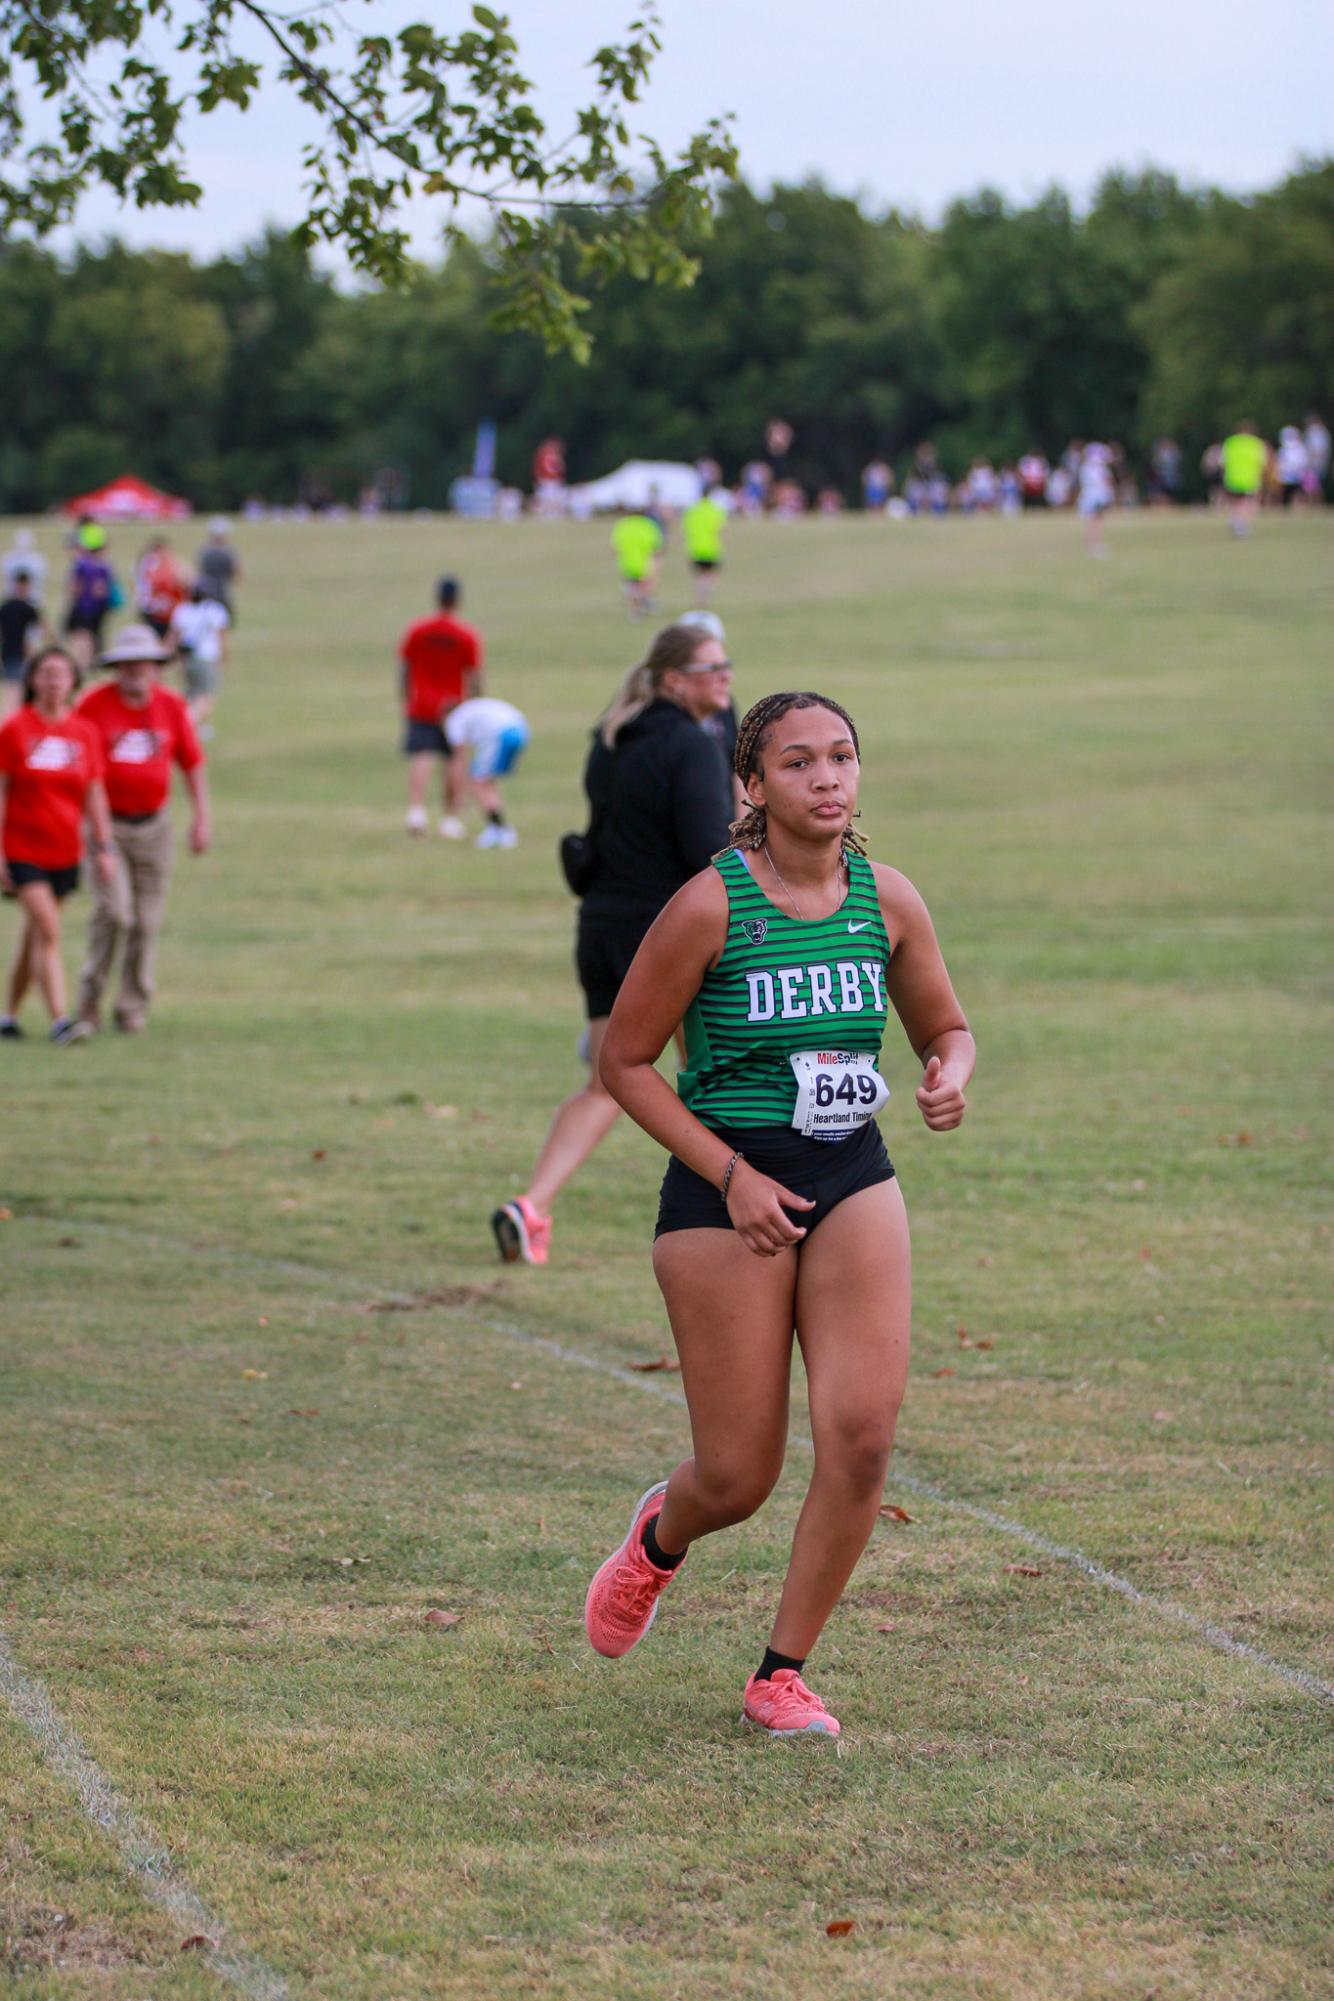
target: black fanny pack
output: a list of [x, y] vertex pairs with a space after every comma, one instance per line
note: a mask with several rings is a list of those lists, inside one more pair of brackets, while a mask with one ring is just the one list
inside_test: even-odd
[[610, 806], [610, 794], [593, 807], [587, 832], [570, 831], [560, 837], [557, 850], [560, 867], [568, 887], [575, 896], [582, 897], [592, 885], [598, 870], [598, 838]]
[[590, 888], [597, 871], [597, 856], [592, 827], [587, 833], [569, 832], [562, 836], [558, 844], [558, 855], [561, 868], [567, 884], [573, 894], [580, 897]]

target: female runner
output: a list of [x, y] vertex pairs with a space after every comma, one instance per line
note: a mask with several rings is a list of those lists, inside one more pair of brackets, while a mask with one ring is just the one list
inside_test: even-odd
[[[733, 844], [675, 894], [646, 936], [616, 1001], [601, 1049], [601, 1075], [608, 1091], [672, 1155], [663, 1184], [653, 1258], [680, 1357], [694, 1452], [636, 1503], [628, 1536], [598, 1570], [586, 1595], [585, 1628], [597, 1652], [619, 1658], [639, 1642], [692, 1542], [755, 1514], [776, 1483], [785, 1453], [793, 1331], [805, 1360], [815, 1460], [765, 1657], [745, 1687], [743, 1720], [774, 1735], [839, 1734], [840, 1726], [800, 1674], [866, 1543], [877, 1514], [908, 1366], [911, 1255], [904, 1203], [874, 1117], [888, 1096], [877, 1061], [891, 1002], [924, 1069], [916, 1103], [933, 1132], [959, 1125], [976, 1052], [920, 895], [897, 870], [867, 861], [854, 831], [860, 752], [854, 722], [838, 704], [816, 694], [779, 693], [755, 704], [740, 724], [735, 767], [752, 809], [734, 827]], [[682, 1016], [688, 1045], [677, 1094], [653, 1066]]]

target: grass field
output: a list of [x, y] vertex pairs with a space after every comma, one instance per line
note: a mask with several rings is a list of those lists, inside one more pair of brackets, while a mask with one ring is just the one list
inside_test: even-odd
[[[687, 1436], [673, 1377], [624, 1373], [670, 1345], [647, 1257], [660, 1161], [643, 1135], [620, 1128], [561, 1203], [550, 1268], [500, 1270], [486, 1215], [521, 1184], [554, 1102], [576, 1082], [579, 1011], [555, 837], [582, 820], [577, 778], [589, 723], [632, 654], [600, 527], [354, 523], [243, 529], [243, 612], [214, 751], [217, 852], [179, 864], [150, 1033], [61, 1051], [35, 1038], [3, 1050], [0, 1624], [5, 1643], [222, 1924], [298, 1996], [959, 2001], [1329, 1996], [1330, 1704], [1161, 1610], [1172, 1605], [1304, 1675], [1334, 1679], [1329, 1487], [1329, 638], [1334, 520], [1268, 520], [1245, 547], [1203, 517], [1116, 520], [1111, 562], [1084, 561], [1073, 522], [807, 523], [736, 530], [720, 596], [742, 704], [779, 685], [827, 688], [862, 725], [864, 829], [925, 891], [982, 1051], [966, 1129], [934, 1140], [915, 1121], [907, 1047], [889, 1048], [887, 1134], [915, 1225], [915, 1368], [889, 1491], [916, 1519], [880, 1527], [810, 1670], [846, 1729], [840, 1746], [763, 1744], [737, 1728], [740, 1688], [764, 1640], [808, 1466], [799, 1442], [764, 1513], [697, 1550], [646, 1646], [621, 1665], [591, 1655], [579, 1623], [586, 1578]], [[29, 2000], [277, 1993], [270, 1980], [183, 1940], [23, 1727], [0, 1704], [0, 1988]], [[449, 566], [490, 643], [490, 687], [529, 713], [535, 742], [510, 791], [523, 845], [504, 855], [403, 838], [392, 642]], [[995, 1512], [1110, 1569], [1144, 1595], [1137, 1603], [968, 1510]], [[679, 553], [664, 601], [685, 601]]]

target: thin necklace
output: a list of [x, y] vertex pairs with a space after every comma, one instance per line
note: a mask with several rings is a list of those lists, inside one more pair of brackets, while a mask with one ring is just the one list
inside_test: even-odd
[[[801, 921], [807, 921], [795, 896], [777, 868], [770, 853], [766, 842], [762, 843], [764, 853], [775, 878], [792, 903], [797, 917]], [[840, 855], [834, 878], [835, 883], [843, 866], [844, 858]]]

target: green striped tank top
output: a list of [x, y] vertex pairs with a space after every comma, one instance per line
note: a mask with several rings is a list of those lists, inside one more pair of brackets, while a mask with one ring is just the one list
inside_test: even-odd
[[685, 1018], [686, 1062], [677, 1079], [681, 1100], [708, 1127], [758, 1127], [790, 1124], [797, 1102], [798, 1082], [789, 1059], [796, 1052], [818, 1049], [846, 1050], [878, 1059], [887, 1018], [887, 978], [891, 949], [870, 864], [856, 853], [848, 854], [849, 892], [842, 906], [829, 917], [804, 921], [791, 918], [763, 893], [737, 850], [728, 850], [714, 861], [727, 889], [729, 909], [726, 943], [718, 965], [707, 973]]

